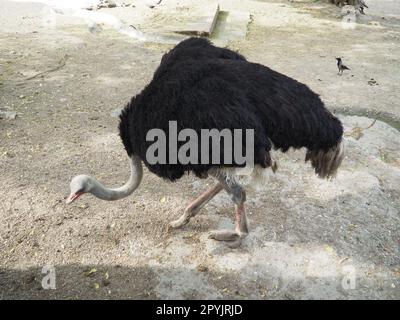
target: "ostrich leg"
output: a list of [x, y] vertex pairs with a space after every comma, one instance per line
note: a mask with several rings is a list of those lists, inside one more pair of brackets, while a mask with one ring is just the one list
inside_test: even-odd
[[246, 201], [246, 195], [244, 190], [242, 186], [232, 179], [228, 179], [228, 177], [224, 174], [219, 173], [215, 176], [220, 182], [224, 188], [232, 197], [232, 199], [236, 206], [235, 223], [235, 230], [222, 230], [214, 231], [210, 234], [210, 238], [215, 240], [222, 241], [227, 241], [227, 245], [232, 248], [236, 248], [240, 246], [242, 240], [248, 233], [248, 226], [247, 222], [244, 202]]
[[170, 227], [175, 228], [179, 228], [187, 224], [193, 216], [195, 216], [202, 207], [220, 192], [223, 188], [223, 186], [219, 183], [218, 183], [200, 196], [187, 206], [184, 212], [180, 218], [170, 223]]

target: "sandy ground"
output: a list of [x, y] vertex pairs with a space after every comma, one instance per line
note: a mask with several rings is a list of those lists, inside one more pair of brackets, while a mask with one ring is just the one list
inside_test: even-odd
[[[92, 174], [111, 187], [121, 185], [129, 176], [126, 156], [117, 133], [118, 119], [110, 115], [148, 83], [164, 52], [170, 48], [175, 35], [156, 37], [157, 11], [139, 4], [127, 13], [120, 8], [104, 9], [107, 14], [114, 12], [123, 26], [133, 23], [142, 31], [148, 41], [138, 40], [139, 33], [125, 34], [119, 22], [95, 23], [90, 18], [82, 19], [69, 12], [56, 13], [56, 20], [45, 4], [12, 2], [0, 0], [0, 109], [17, 112], [16, 119], [0, 119], [0, 298], [63, 298], [203, 299], [222, 298], [245, 299], [400, 299], [400, 215], [400, 134], [394, 127], [399, 128], [400, 11], [395, 1], [370, 1], [370, 16], [362, 17], [355, 29], [343, 29], [339, 9], [319, 2], [305, 3], [277, 1], [220, 1], [223, 11], [248, 12], [251, 18], [244, 37], [228, 38], [227, 45], [247, 56], [249, 60], [262, 63], [304, 82], [320, 94], [331, 110], [358, 116], [340, 115], [346, 128], [347, 155], [337, 179], [332, 182], [318, 180], [303, 162], [304, 150], [281, 156], [278, 174], [266, 173], [265, 185], [248, 189], [247, 203], [251, 232], [239, 249], [234, 250], [207, 238], [209, 231], [232, 226], [233, 206], [228, 196], [222, 192], [182, 230], [168, 231], [168, 223], [180, 216], [187, 202], [213, 182], [188, 176], [173, 184], [165, 182], [146, 171], [141, 187], [133, 196], [111, 204], [88, 196], [68, 207], [64, 202], [71, 176], [81, 173]], [[56, 277], [56, 289], [42, 289], [43, 266], [53, 266]], [[336, 74], [335, 56], [342, 56], [352, 70], [339, 78]], [[371, 126], [376, 115], [386, 122], [378, 121]]]

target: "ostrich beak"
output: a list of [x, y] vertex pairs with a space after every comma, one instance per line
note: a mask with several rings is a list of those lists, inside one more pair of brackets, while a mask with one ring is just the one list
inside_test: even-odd
[[84, 192], [74, 192], [76, 193], [71, 193], [69, 197], [66, 199], [66, 203], [69, 204], [71, 203], [80, 197], [83, 193]]

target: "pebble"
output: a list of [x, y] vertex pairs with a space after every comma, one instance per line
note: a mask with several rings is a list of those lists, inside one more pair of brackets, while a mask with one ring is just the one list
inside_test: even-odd
[[120, 116], [122, 110], [120, 109], [117, 109], [113, 110], [110, 114], [111, 116], [116, 118]]
[[12, 111], [4, 111], [0, 110], [0, 119], [10, 119], [12, 120], [16, 118], [17, 114], [16, 112]]

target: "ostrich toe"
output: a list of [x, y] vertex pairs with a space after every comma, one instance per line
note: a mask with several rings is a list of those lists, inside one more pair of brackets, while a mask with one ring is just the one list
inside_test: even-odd
[[212, 239], [219, 241], [234, 241], [241, 237], [240, 236], [236, 231], [230, 230], [217, 230], [211, 232], [209, 238]]
[[171, 222], [170, 222], [169, 226], [174, 229], [177, 229], [182, 227], [186, 225], [189, 221], [189, 219], [185, 219], [187, 218], [185, 216], [181, 216], [180, 218]]

